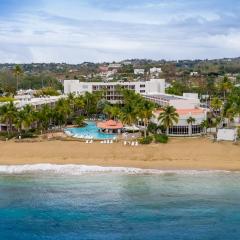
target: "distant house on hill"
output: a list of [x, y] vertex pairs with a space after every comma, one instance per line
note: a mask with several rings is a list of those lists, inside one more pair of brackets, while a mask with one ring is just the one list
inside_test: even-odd
[[161, 68], [153, 67], [154, 68], [150, 68], [150, 74], [161, 73], [162, 71], [162, 69]]
[[113, 64], [109, 64], [109, 67], [108, 65], [109, 70], [115, 69], [119, 69], [123, 66], [121, 64], [117, 63], [111, 63]]
[[190, 76], [198, 76], [200, 74], [197, 72], [192, 72], [191, 71]]
[[100, 66], [99, 68], [99, 72], [102, 73], [107, 73], [108, 71], [108, 66]]
[[145, 71], [144, 69], [134, 69], [134, 74], [137, 75], [144, 75]]

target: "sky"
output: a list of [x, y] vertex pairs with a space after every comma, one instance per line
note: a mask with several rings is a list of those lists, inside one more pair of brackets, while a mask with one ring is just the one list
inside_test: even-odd
[[137, 58], [176, 60], [185, 59], [208, 59], [240, 56], [240, 0], [234, 0], [36, 0], [0, 0], [0, 63], [63, 62], [70, 63], [116, 61]]

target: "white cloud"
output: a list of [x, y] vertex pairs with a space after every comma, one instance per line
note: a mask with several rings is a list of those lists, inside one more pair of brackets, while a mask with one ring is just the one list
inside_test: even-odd
[[178, 11], [184, 6], [175, 0], [173, 5], [168, 5], [165, 0], [162, 4], [157, 3], [141, 4], [137, 8], [134, 4], [127, 8], [115, 10], [94, 7], [86, 4], [76, 4], [76, 1], [71, 0], [72, 4], [66, 1], [56, 4], [56, 1], [48, 1], [36, 10], [29, 10], [16, 14], [14, 18], [0, 18], [0, 62], [10, 62], [14, 61], [21, 62], [68, 62], [75, 63], [85, 61], [108, 61], [129, 58], [139, 58], [170, 59], [232, 57], [240, 55], [240, 29], [238, 16], [234, 13], [228, 12], [221, 14], [217, 11], [190, 8], [185, 11]]

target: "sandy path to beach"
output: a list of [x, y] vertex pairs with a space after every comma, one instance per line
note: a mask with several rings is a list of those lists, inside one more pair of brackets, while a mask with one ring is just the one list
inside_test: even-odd
[[134, 167], [156, 169], [182, 169], [210, 170], [214, 169], [221, 170], [240, 170], [240, 146], [225, 142], [213, 143], [210, 140], [201, 138], [191, 139], [184, 139], [171, 139], [169, 144], [154, 144], [146, 146], [130, 147], [132, 146], [124, 146], [120, 143], [116, 143], [109, 145], [97, 143], [89, 144], [73, 141], [49, 141], [32, 143], [0, 142], [0, 165], [47, 163], [66, 164], [80, 164], [89, 165], [112, 166]]

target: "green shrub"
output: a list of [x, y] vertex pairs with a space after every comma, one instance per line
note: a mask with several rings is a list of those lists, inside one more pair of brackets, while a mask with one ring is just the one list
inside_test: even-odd
[[15, 132], [11, 133], [5, 132], [0, 132], [0, 140], [6, 140], [7, 137], [7, 139], [11, 139], [15, 137], [16, 137], [17, 134]]
[[148, 131], [153, 134], [156, 134], [158, 129], [159, 129], [158, 125], [154, 123], [149, 123], [148, 127]]
[[14, 101], [14, 98], [10, 97], [0, 97], [0, 102], [7, 102]]
[[85, 121], [85, 117], [81, 115], [81, 116], [76, 117], [74, 121], [74, 125], [75, 123], [78, 127], [82, 127], [86, 125], [84, 121]]
[[149, 144], [153, 141], [153, 137], [152, 136], [148, 136], [145, 138], [140, 138], [139, 141], [140, 144]]
[[156, 134], [155, 136], [154, 134], [155, 143], [167, 143], [168, 141], [168, 136], [163, 134]]
[[27, 138], [35, 138], [38, 136], [34, 135], [34, 133], [29, 131], [27, 132], [25, 132], [21, 134], [21, 137], [22, 139]]

